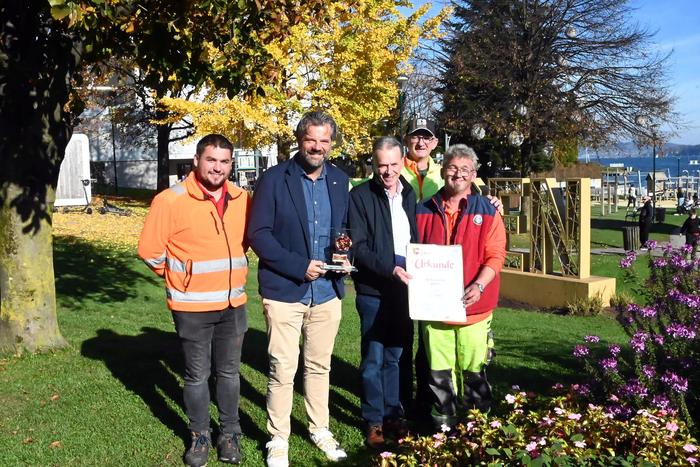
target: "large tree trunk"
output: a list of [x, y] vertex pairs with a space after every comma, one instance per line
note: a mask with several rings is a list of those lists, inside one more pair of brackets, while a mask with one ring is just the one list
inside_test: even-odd
[[[170, 124], [156, 126], [157, 132], [157, 191], [159, 192], [165, 190], [170, 186], [169, 179], [169, 147], [171, 128]], [[157, 118], [162, 118], [162, 115]]]
[[72, 114], [67, 108], [71, 82], [82, 53], [80, 41], [66, 34], [61, 23], [52, 20], [49, 11], [49, 3], [44, 0], [30, 0], [26, 2], [5, 2], [0, 4], [0, 35], [3, 39], [3, 58], [0, 62], [0, 352], [16, 352], [45, 350], [66, 345], [57, 327], [52, 247], [51, 209], [60, 166], [73, 126]]
[[[52, 247], [52, 233], [50, 211], [46, 203], [44, 213], [29, 232], [24, 232], [26, 225], [19, 213], [6, 202], [0, 206], [0, 353], [19, 353], [26, 351], [32, 352], [63, 347], [66, 343], [59, 331], [56, 316], [56, 305]], [[7, 192], [9, 199], [16, 199], [21, 196], [22, 188], [14, 184], [9, 186]], [[53, 196], [53, 189], [47, 186], [47, 196]]]

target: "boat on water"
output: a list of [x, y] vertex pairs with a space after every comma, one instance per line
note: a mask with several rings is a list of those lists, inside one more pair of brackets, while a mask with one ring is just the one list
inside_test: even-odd
[[689, 165], [700, 165], [700, 162], [697, 160], [690, 160], [689, 163]]

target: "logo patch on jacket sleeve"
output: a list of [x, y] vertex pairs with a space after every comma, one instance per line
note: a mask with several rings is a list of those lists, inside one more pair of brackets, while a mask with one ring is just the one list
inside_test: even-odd
[[478, 214], [475, 214], [473, 218], [473, 223], [476, 225], [480, 225], [484, 222], [483, 221], [482, 215]]

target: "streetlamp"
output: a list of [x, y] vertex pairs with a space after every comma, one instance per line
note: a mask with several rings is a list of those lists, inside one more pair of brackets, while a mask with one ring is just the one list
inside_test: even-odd
[[648, 132], [644, 135], [651, 138], [653, 150], [652, 159], [652, 221], [654, 221], [656, 217], [656, 209], [655, 205], [656, 197], [656, 151], [657, 129], [655, 125], [649, 120], [649, 118], [643, 115], [638, 115], [635, 119], [636, 124], [644, 128]]
[[109, 95], [111, 99], [111, 103], [107, 110], [110, 116], [111, 126], [112, 163], [114, 173], [115, 195], [118, 195], [118, 181], [117, 166], [116, 143], [115, 133], [116, 133], [114, 113], [114, 99], [117, 89], [116, 87], [110, 86], [91, 86], [85, 89], [98, 93], [104, 93]]
[[[405, 93], [404, 88], [409, 79], [406, 75], [400, 74], [396, 79], [398, 86], [399, 91], [398, 102], [398, 137], [399, 141], [402, 141], [403, 113], [403, 109], [405, 98]], [[402, 155], [404, 154], [403, 141], [401, 147], [402, 151]]]

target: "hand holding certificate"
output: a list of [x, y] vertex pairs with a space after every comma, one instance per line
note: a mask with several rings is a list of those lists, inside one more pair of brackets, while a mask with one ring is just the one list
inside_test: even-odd
[[464, 294], [463, 281], [462, 249], [460, 245], [447, 246], [426, 244], [409, 244], [407, 248], [407, 271], [412, 277], [408, 284], [409, 306], [410, 319], [417, 320], [466, 322], [465, 308], [462, 299]]

